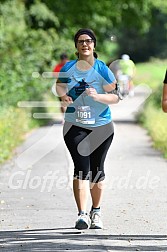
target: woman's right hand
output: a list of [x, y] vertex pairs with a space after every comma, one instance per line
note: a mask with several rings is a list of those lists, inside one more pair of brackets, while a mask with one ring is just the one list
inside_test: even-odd
[[71, 97], [67, 95], [65, 95], [61, 97], [62, 105], [63, 107], [67, 107], [69, 105], [73, 103], [73, 101]]

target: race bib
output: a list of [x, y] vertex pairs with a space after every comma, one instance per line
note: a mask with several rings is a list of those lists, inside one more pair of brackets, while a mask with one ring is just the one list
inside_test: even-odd
[[95, 124], [95, 112], [94, 108], [93, 108], [89, 106], [78, 106], [76, 110], [76, 122], [79, 122], [83, 124]]

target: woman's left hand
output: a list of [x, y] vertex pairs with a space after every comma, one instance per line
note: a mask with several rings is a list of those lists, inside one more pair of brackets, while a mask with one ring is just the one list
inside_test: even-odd
[[86, 94], [91, 97], [95, 100], [97, 100], [98, 93], [97, 93], [96, 89], [95, 89], [91, 87], [90, 88], [86, 88]]

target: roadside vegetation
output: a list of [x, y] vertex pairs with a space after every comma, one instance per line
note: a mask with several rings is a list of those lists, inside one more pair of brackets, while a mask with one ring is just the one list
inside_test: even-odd
[[30, 119], [25, 111], [12, 107], [7, 107], [9, 108], [5, 108], [1, 109], [0, 116], [0, 163], [9, 158], [11, 158], [14, 153], [14, 150], [16, 146], [24, 140], [25, 133], [29, 131], [31, 127], [30, 126]]
[[149, 62], [137, 64], [137, 73], [135, 79], [135, 85], [142, 83], [148, 85], [152, 89], [152, 93], [146, 101], [142, 110], [138, 115], [138, 122], [145, 128], [146, 128], [153, 141], [153, 145], [156, 149], [160, 150], [165, 158], [167, 158], [167, 114], [163, 112], [161, 107], [161, 103], [163, 84], [167, 63], [167, 60], [153, 59]]

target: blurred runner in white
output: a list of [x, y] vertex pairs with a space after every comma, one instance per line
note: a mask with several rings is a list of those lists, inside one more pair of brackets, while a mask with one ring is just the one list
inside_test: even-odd
[[134, 89], [133, 80], [136, 70], [136, 68], [134, 62], [131, 60], [129, 55], [125, 54], [123, 54], [119, 63], [120, 69], [120, 79], [122, 74], [122, 76], [124, 76], [128, 77], [126, 78], [128, 82], [128, 88], [129, 94], [130, 96], [134, 96]]

